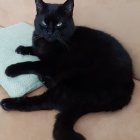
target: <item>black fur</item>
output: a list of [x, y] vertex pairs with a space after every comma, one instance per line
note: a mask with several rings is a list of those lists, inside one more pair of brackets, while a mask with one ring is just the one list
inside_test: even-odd
[[122, 108], [130, 102], [130, 101], [134, 86], [133, 80], [132, 65], [131, 59], [126, 51], [118, 41], [109, 35], [103, 32], [85, 27], [79, 27], [75, 26], [72, 17], [74, 4], [73, 0], [68, 0], [63, 4], [47, 4], [40, 0], [36, 0], [37, 14], [35, 20], [35, 30], [33, 34], [33, 46], [26, 48], [23, 46], [19, 46], [16, 50], [16, 52], [24, 55], [35, 55], [39, 57], [41, 61], [33, 62], [28, 62], [20, 63], [9, 66], [6, 70], [6, 75], [13, 77], [17, 76], [21, 74], [26, 74], [30, 73], [38, 75], [40, 80], [48, 87], [48, 91], [40, 96], [32, 97], [25, 97], [10, 99], [10, 98], [2, 100], [1, 105], [6, 110], [32, 111], [41, 110], [49, 110], [56, 109], [60, 111], [60, 112], [57, 116], [53, 134], [55, 140], [86, 140], [81, 134], [76, 133], [73, 129], [74, 124], [82, 115], [93, 112], [108, 111], [114, 111]]

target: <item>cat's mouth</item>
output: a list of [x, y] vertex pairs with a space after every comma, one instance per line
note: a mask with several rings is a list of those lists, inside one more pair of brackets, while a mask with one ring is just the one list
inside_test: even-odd
[[48, 35], [44, 34], [42, 36], [45, 40], [49, 42], [53, 42], [56, 41], [56, 37], [55, 39], [54, 35], [50, 35], [46, 34]]
[[53, 42], [54, 41], [52, 37], [48, 37], [46, 40], [50, 42]]

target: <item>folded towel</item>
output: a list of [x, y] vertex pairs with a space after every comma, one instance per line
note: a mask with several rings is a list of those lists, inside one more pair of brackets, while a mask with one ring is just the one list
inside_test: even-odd
[[33, 27], [27, 24], [23, 23], [20, 23], [9, 27], [0, 29], [0, 83], [2, 86], [8, 93], [10, 97], [19, 97], [40, 87], [42, 84], [39, 80], [37, 76], [32, 74], [22, 75], [18, 76], [14, 78], [9, 78], [11, 77], [6, 76], [5, 71], [6, 67], [12, 64], [20, 62], [29, 61], [36, 61], [39, 59], [36, 57], [27, 55], [25, 56], [15, 53], [15, 49], [20, 45], [30, 46], [32, 42], [31, 43], [32, 39]]

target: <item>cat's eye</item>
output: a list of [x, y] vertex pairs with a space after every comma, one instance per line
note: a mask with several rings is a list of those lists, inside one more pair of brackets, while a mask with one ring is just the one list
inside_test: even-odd
[[43, 26], [47, 26], [47, 25], [43, 19], [42, 24]]
[[62, 22], [58, 22], [56, 25], [58, 27], [60, 27], [64, 24]]

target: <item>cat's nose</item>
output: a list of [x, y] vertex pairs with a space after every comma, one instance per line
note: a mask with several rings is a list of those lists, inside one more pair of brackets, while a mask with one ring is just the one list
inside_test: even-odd
[[52, 35], [52, 31], [48, 31], [48, 33], [47, 31], [48, 35]]

